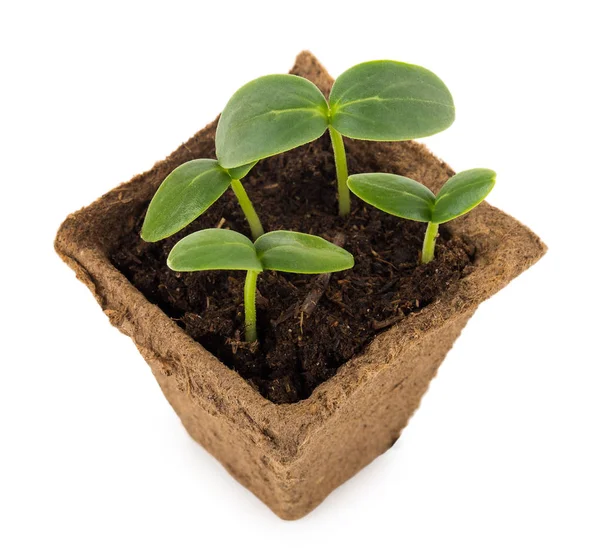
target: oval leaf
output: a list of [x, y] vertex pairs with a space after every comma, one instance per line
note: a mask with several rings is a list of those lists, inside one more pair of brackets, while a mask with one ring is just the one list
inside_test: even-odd
[[177, 243], [171, 251], [167, 260], [167, 265], [173, 270], [182, 272], [212, 270], [245, 270], [262, 271], [262, 267], [257, 257], [254, 245], [248, 238], [241, 234], [231, 230], [213, 228], [203, 230], [190, 234]]
[[169, 237], [189, 224], [205, 211], [226, 191], [230, 184], [231, 178], [219, 165], [216, 160], [204, 159], [200, 159], [187, 162], [179, 166], [166, 178], [158, 189], [150, 204], [142, 227], [141, 236], [145, 241], [154, 242]]
[[263, 235], [256, 240], [255, 245], [258, 256], [264, 269], [286, 272], [311, 274], [335, 272], [351, 268], [354, 264], [354, 258], [349, 252], [319, 237], [302, 233], [287, 231], [275, 231]]
[[480, 204], [490, 192], [495, 184], [496, 173], [489, 169], [471, 169], [457, 174], [449, 179], [440, 190], [436, 199], [433, 214], [433, 222], [439, 224], [446, 222], [464, 214]]
[[348, 186], [352, 192], [369, 204], [387, 213], [406, 219], [424, 222], [430, 222], [435, 202], [435, 196], [426, 186], [412, 179], [397, 175], [382, 173], [366, 173], [349, 176]]
[[318, 138], [325, 132], [328, 122], [328, 105], [324, 96], [314, 84], [303, 78], [292, 75], [269, 75], [254, 80], [239, 89], [228, 102], [220, 117], [216, 133], [216, 147], [217, 157], [224, 168], [236, 167], [289, 150]]
[[330, 102], [332, 117], [331, 125], [342, 134], [351, 138], [380, 141], [394, 141], [405, 140], [432, 135], [449, 127], [454, 120], [455, 112], [452, 96], [445, 85], [435, 74], [419, 66], [393, 61], [371, 61], [354, 66], [345, 72], [335, 81], [330, 96]]

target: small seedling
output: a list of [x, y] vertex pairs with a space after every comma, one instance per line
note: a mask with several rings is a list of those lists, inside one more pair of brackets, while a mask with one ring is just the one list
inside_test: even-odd
[[261, 222], [240, 180], [252, 169], [256, 162], [250, 163], [235, 168], [225, 169], [214, 159], [196, 159], [184, 163], [172, 171], [160, 185], [150, 204], [142, 227], [141, 236], [145, 241], [155, 242], [170, 236], [187, 226], [205, 211], [231, 186], [249, 224], [254, 240], [264, 233]]
[[206, 229], [191, 234], [179, 241], [170, 252], [167, 263], [172, 270], [183, 272], [211, 270], [247, 270], [244, 290], [245, 334], [246, 341], [253, 342], [257, 339], [256, 316], [256, 284], [258, 274], [265, 270], [307, 274], [315, 274], [335, 272], [352, 268], [354, 264], [353, 256], [343, 249], [317, 236], [288, 231], [276, 231], [264, 234], [253, 243], [245, 236], [232, 230], [220, 229]]
[[439, 225], [465, 214], [481, 203], [494, 187], [496, 175], [494, 171], [487, 169], [471, 169], [459, 173], [447, 180], [436, 197], [426, 186], [412, 179], [393, 174], [377, 173], [356, 174], [349, 177], [348, 184], [351, 191], [366, 202], [385, 212], [401, 218], [428, 223], [422, 250], [421, 261], [424, 265], [434, 259], [434, 251]]
[[301, 77], [290, 75], [270, 75], [259, 78], [245, 85], [234, 94], [223, 111], [216, 131], [216, 152], [222, 167], [228, 168], [247, 164], [294, 148], [319, 138], [327, 129], [330, 133], [336, 166], [340, 216], [350, 213], [350, 196], [347, 185], [348, 172], [343, 137], [375, 141], [401, 141], [432, 135], [449, 127], [454, 120], [455, 112], [452, 97], [443, 82], [433, 73], [419, 66], [385, 60], [362, 63], [347, 70], [335, 81], [328, 100], [314, 84]]

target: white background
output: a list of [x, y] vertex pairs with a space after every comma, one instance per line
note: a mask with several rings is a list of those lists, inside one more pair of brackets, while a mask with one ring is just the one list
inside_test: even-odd
[[[600, 550], [600, 392], [598, 268], [599, 140], [598, 34], [592, 0], [394, 2], [200, 2], [7, 2], [0, 9], [0, 154], [2, 253], [0, 258], [2, 345], [0, 360], [0, 550], [266, 549], [281, 545], [286, 549], [521, 550]], [[360, 61], [387, 57], [419, 64], [436, 72], [452, 91], [457, 107], [457, 122], [446, 132], [423, 141], [457, 170], [487, 165], [500, 175], [489, 201], [525, 222], [547, 242], [550, 251], [538, 264], [481, 307], [445, 361], [421, 406], [396, 446], [337, 490], [311, 515], [294, 523], [281, 521], [187, 436], [131, 341], [111, 327], [90, 294], [53, 252], [52, 239], [63, 217], [161, 159], [216, 116], [232, 93], [246, 81], [264, 74], [287, 71], [301, 49], [311, 49], [334, 76]]]

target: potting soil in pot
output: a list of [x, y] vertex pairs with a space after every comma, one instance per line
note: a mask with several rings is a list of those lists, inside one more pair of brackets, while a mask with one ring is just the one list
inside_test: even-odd
[[[139, 217], [135, 231], [126, 235], [113, 250], [112, 261], [149, 300], [157, 304], [193, 338], [255, 386], [264, 396], [276, 403], [288, 403], [307, 398], [318, 385], [334, 375], [339, 366], [361, 351], [376, 334], [429, 304], [471, 270], [475, 249], [442, 226], [437, 243], [435, 261], [420, 266], [419, 259], [426, 224], [402, 220], [372, 208], [353, 196], [351, 216], [344, 219], [338, 218], [334, 160], [328, 135], [312, 143], [260, 162], [243, 181], [267, 232], [282, 229], [311, 233], [331, 240], [342, 239], [345, 248], [355, 256], [355, 269], [333, 274], [314, 310], [307, 316], [303, 303], [311, 292], [318, 297], [319, 276], [265, 272], [259, 275], [258, 317], [259, 347], [243, 343], [243, 290], [245, 273], [233, 271], [177, 273], [167, 268], [166, 259], [173, 245], [188, 233], [210, 227], [229, 228], [249, 235], [248, 226], [231, 189], [196, 221], [174, 236], [158, 243], [145, 243], [139, 236], [143, 215]], [[395, 172], [428, 183], [428, 175], [412, 161], [419, 145], [409, 142], [402, 143], [403, 157], [388, 159], [386, 144], [345, 140], [350, 174], [364, 172]]]

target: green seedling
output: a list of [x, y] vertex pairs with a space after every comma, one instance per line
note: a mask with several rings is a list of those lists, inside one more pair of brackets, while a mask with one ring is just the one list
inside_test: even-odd
[[314, 84], [301, 77], [290, 75], [272, 75], [259, 78], [245, 85], [234, 94], [226, 106], [219, 121], [216, 134], [216, 152], [221, 165], [226, 168], [244, 165], [294, 148], [314, 140], [329, 130], [335, 158], [340, 216], [350, 213], [350, 196], [347, 185], [348, 172], [343, 137], [376, 141], [401, 141], [432, 135], [449, 127], [454, 120], [455, 112], [452, 97], [443, 82], [433, 73], [419, 66], [393, 61], [371, 61], [354, 66], [338, 77], [333, 86], [328, 100]]
[[181, 230], [203, 213], [231, 186], [249, 224], [254, 240], [264, 233], [261, 222], [240, 180], [257, 164], [253, 162], [235, 168], [225, 169], [214, 159], [196, 159], [184, 163], [172, 171], [160, 185], [150, 204], [142, 227], [141, 236], [145, 241], [154, 242], [170, 236]]
[[366, 202], [385, 212], [401, 218], [428, 223], [422, 250], [421, 261], [424, 265], [434, 259], [434, 251], [439, 225], [454, 219], [470, 211], [483, 201], [494, 187], [496, 175], [494, 171], [487, 169], [471, 169], [459, 173], [447, 180], [436, 197], [426, 186], [412, 179], [393, 174], [377, 173], [356, 174], [349, 177], [348, 184], [351, 191]]
[[343, 249], [317, 236], [288, 231], [276, 231], [264, 234], [253, 243], [245, 236], [232, 230], [220, 229], [206, 229], [191, 234], [179, 241], [170, 252], [167, 263], [172, 270], [183, 272], [214, 270], [247, 270], [244, 290], [245, 334], [246, 341], [253, 342], [257, 339], [256, 316], [256, 285], [258, 274], [265, 270], [307, 274], [315, 274], [335, 272], [352, 268], [354, 264], [353, 256]]

